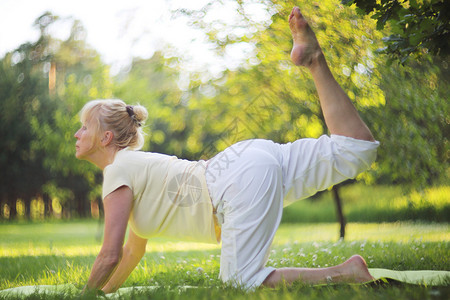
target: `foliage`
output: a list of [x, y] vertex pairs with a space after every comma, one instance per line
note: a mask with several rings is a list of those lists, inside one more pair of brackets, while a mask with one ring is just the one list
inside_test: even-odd
[[[327, 132], [324, 123], [314, 86], [306, 72], [292, 65], [289, 58], [291, 39], [287, 18], [295, 3], [289, 1], [268, 5], [273, 14], [267, 28], [261, 29], [261, 24], [254, 24], [250, 18], [245, 18], [245, 8], [239, 9], [247, 23], [238, 23], [240, 27], [260, 28], [255, 32], [238, 38], [228, 29], [228, 38], [220, 37], [215, 24], [204, 24], [195, 18], [194, 23], [202, 26], [219, 53], [226, 55], [226, 50], [236, 44], [245, 43], [254, 46], [254, 52], [243, 66], [235, 71], [231, 70], [225, 71], [222, 78], [208, 81], [192, 80], [190, 88], [191, 98], [188, 105], [198, 113], [198, 118], [206, 121], [197, 120], [194, 124], [205, 124], [203, 138], [199, 142], [204, 144], [213, 143], [212, 147], [219, 151], [234, 141], [246, 138], [268, 138], [278, 142], [287, 142], [303, 137], [316, 137]], [[342, 7], [334, 1], [326, 1], [319, 4], [306, 3], [302, 4], [302, 10], [309, 18], [328, 59], [332, 62], [331, 67], [333, 72], [359, 108], [378, 107], [384, 104], [384, 94], [379, 88], [380, 77], [373, 45], [380, 36], [370, 19], [361, 20], [353, 10]], [[209, 96], [204, 90], [215, 92]], [[334, 20], [346, 20], [339, 24]], [[240, 2], [244, 8], [247, 2]]]
[[[2, 97], [2, 112], [6, 115], [0, 119], [5, 123], [0, 126], [6, 130], [5, 136], [11, 136], [11, 141], [4, 139], [7, 144], [2, 152], [2, 171], [6, 172], [2, 178], [9, 178], [10, 182], [5, 180], [4, 195], [1, 201], [7, 203], [12, 211], [15, 207], [15, 199], [24, 198], [27, 213], [29, 213], [31, 200], [41, 195], [47, 199], [46, 207], [51, 209], [53, 200], [57, 199], [58, 203], [63, 204], [64, 213], [68, 216], [75, 211], [80, 215], [85, 215], [90, 200], [99, 194], [96, 188], [99, 182], [98, 173], [92, 166], [78, 162], [74, 156], [74, 140], [73, 135], [79, 126], [78, 112], [87, 99], [111, 97], [111, 89], [108, 68], [101, 63], [98, 54], [87, 47], [84, 40], [85, 34], [83, 27], [75, 20], [69, 38], [65, 41], [56, 40], [48, 34], [48, 26], [54, 26], [59, 18], [48, 12], [37, 19], [35, 23], [40, 29], [41, 35], [38, 41], [33, 44], [26, 43], [2, 60], [5, 75], [0, 82], [3, 87], [0, 91], [7, 94]], [[7, 157], [9, 150], [20, 158]], [[15, 188], [18, 183], [23, 185]], [[23, 150], [17, 148], [17, 143]], [[17, 167], [18, 162], [23, 166]]]
[[43, 150], [47, 154], [43, 166], [51, 171], [53, 175], [44, 187], [45, 191], [52, 198], [58, 198], [69, 214], [76, 211], [77, 215], [86, 216], [89, 202], [99, 197], [100, 191], [96, 188], [101, 181], [100, 172], [93, 166], [85, 162], [81, 162], [76, 159], [74, 153], [75, 138], [73, 136], [80, 126], [78, 113], [83, 105], [90, 99], [101, 98], [110, 98], [112, 94], [112, 86], [108, 67], [101, 63], [99, 56], [95, 51], [88, 48], [83, 38], [83, 29], [78, 22], [74, 22], [70, 37], [65, 41], [51, 41], [59, 45], [54, 53], [52, 62], [55, 66], [57, 76], [56, 89], [53, 96], [56, 101], [55, 110], [52, 116], [54, 125], [40, 123], [33, 119], [34, 130], [39, 138], [34, 143], [35, 148]]
[[[301, 9], [315, 31], [333, 73], [381, 144], [377, 162], [372, 169], [357, 178], [369, 182], [394, 183], [421, 189], [435, 182], [445, 181], [448, 164], [448, 119], [445, 112], [449, 110], [449, 102], [445, 100], [449, 92], [448, 67], [444, 61], [424, 55], [422, 61], [404, 65], [387, 65], [385, 56], [377, 54], [383, 34], [390, 32], [377, 30], [375, 21], [367, 17], [362, 18], [353, 8], [343, 7], [336, 1], [323, 1], [319, 3], [301, 3]], [[229, 1], [225, 3], [238, 3], [240, 18], [236, 24], [223, 31], [218, 30], [222, 25], [215, 22], [205, 23], [209, 12], [221, 5], [211, 2], [199, 11], [184, 11], [192, 20], [193, 24], [205, 32], [218, 53], [226, 56], [228, 48], [244, 43], [252, 45], [254, 49], [243, 66], [236, 70], [226, 70], [220, 79], [212, 79], [206, 82], [191, 76], [189, 108], [195, 111], [190, 128], [202, 128], [201, 135], [190, 136], [188, 140], [195, 140], [194, 146], [204, 145], [202, 154], [207, 157], [236, 141], [247, 138], [268, 138], [278, 142], [288, 142], [303, 137], [317, 137], [326, 132], [315, 89], [306, 72], [292, 65], [289, 59], [291, 40], [287, 19], [294, 2], [260, 1]], [[271, 16], [270, 20], [262, 24], [255, 21], [246, 13], [246, 8], [255, 3], [262, 4]], [[249, 33], [238, 35], [234, 33], [240, 28], [250, 28]], [[212, 96], [203, 91], [213, 91]]]
[[146, 60], [138, 58], [134, 59], [129, 71], [120, 73], [116, 79], [117, 81], [114, 88], [114, 95], [126, 102], [134, 104], [138, 103], [146, 107], [150, 113], [145, 128], [148, 133], [144, 149], [147, 150], [186, 157], [185, 149], [184, 145], [186, 140], [186, 130], [187, 108], [181, 97], [181, 92], [177, 86], [177, 82], [179, 74], [176, 69], [169, 67], [171, 63], [171, 59], [165, 59], [162, 52], [156, 52], [151, 58]]
[[424, 51], [428, 51], [434, 55], [440, 55], [446, 58], [450, 53], [450, 2], [445, 0], [384, 0], [380, 1], [370, 0], [343, 0], [342, 2], [347, 5], [355, 4], [363, 14], [370, 14], [373, 19], [377, 20], [377, 29], [382, 30], [388, 23], [391, 29], [391, 34], [384, 39], [387, 45], [384, 51], [396, 59], [403, 63], [412, 55], [419, 56]]
[[446, 112], [450, 111], [450, 103], [447, 99], [450, 91], [449, 87], [448, 70], [442, 68], [438, 60], [411, 62], [403, 66], [398, 65], [380, 70], [384, 79], [379, 87], [384, 90], [386, 97], [386, 105], [379, 109], [362, 114], [372, 128], [375, 135], [382, 143], [378, 153], [379, 157], [373, 169], [378, 182], [401, 184], [409, 188], [423, 189], [433, 183], [448, 182], [448, 169], [450, 145], [449, 140], [450, 134]]
[[[327, 132], [313, 83], [306, 71], [292, 65], [289, 59], [291, 40], [287, 19], [292, 7], [298, 4], [293, 1], [243, 0], [210, 1], [198, 11], [181, 10], [175, 13], [188, 16], [193, 26], [204, 32], [213, 51], [226, 60], [231, 51], [241, 51], [247, 54], [242, 64], [234, 64], [218, 72], [207, 70], [194, 71], [185, 69], [182, 56], [158, 51], [151, 59], [135, 58], [130, 68], [113, 78], [97, 52], [85, 43], [86, 32], [78, 21], [74, 21], [69, 37], [63, 41], [50, 36], [48, 28], [58, 26], [59, 18], [47, 12], [34, 22], [42, 35], [37, 42], [24, 44], [0, 60], [0, 128], [2, 136], [0, 198], [3, 217], [6, 203], [12, 220], [17, 199], [21, 199], [28, 213], [33, 199], [42, 199], [49, 214], [54, 207], [62, 208], [63, 217], [88, 215], [90, 203], [100, 202], [101, 172], [88, 163], [78, 161], [74, 156], [74, 134], [78, 127], [78, 111], [90, 99], [118, 97], [131, 104], [140, 103], [149, 109], [150, 115], [145, 129], [148, 134], [144, 150], [165, 153], [188, 159], [208, 159], [234, 142], [249, 138], [266, 138], [282, 143], [305, 137], [317, 137]], [[446, 61], [423, 53], [421, 60], [402, 65], [387, 66], [386, 57], [376, 52], [382, 45], [382, 37], [396, 31], [388, 26], [382, 31], [378, 30], [375, 20], [357, 13], [354, 7], [343, 6], [336, 0], [299, 3], [317, 35], [333, 72], [381, 144], [378, 159], [372, 170], [357, 178], [368, 183], [398, 184], [423, 189], [433, 184], [445, 183], [448, 170], [449, 136], [448, 118], [449, 70]], [[231, 24], [213, 13], [221, 10], [224, 5], [232, 5], [236, 13]], [[255, 6], [266, 18], [258, 19], [251, 13]]]
[[8, 54], [0, 63], [0, 134], [2, 138], [0, 142], [1, 153], [0, 158], [0, 201], [8, 203], [11, 207], [11, 214], [15, 216], [15, 200], [19, 198], [25, 201], [31, 197], [41, 194], [41, 187], [50, 176], [48, 171], [41, 167], [46, 154], [33, 147], [33, 142], [37, 138], [32, 129], [32, 119], [39, 123], [51, 123], [51, 117], [54, 103], [45, 92], [46, 88], [46, 82], [40, 73], [42, 66], [36, 63], [40, 61], [40, 56], [37, 52], [38, 48], [28, 43], [21, 46], [16, 52]]

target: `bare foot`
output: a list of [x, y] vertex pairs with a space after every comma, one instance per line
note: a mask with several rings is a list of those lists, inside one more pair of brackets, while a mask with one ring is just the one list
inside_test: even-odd
[[374, 279], [370, 274], [368, 270], [367, 265], [364, 259], [359, 255], [354, 255], [341, 265], [345, 270], [346, 275], [347, 279], [346, 282], [356, 282], [361, 283], [370, 281]]
[[294, 64], [300, 66], [311, 67], [314, 62], [322, 55], [322, 51], [314, 33], [301, 13], [299, 7], [294, 7], [289, 17], [289, 23], [293, 38], [293, 47], [291, 53], [291, 59]]

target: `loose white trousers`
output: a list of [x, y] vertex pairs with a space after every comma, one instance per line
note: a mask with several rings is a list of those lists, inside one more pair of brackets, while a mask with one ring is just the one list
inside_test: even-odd
[[258, 287], [275, 268], [266, 267], [270, 247], [281, 220], [283, 207], [293, 202], [310, 196], [333, 185], [355, 176], [368, 169], [375, 159], [379, 143], [359, 140], [342, 136], [332, 135], [331, 137], [323, 136], [317, 139], [302, 139], [286, 144], [278, 144], [271, 141], [259, 139], [243, 141], [229, 147], [208, 161], [206, 176], [208, 188], [222, 228], [222, 241], [220, 277], [223, 281], [249, 289]]

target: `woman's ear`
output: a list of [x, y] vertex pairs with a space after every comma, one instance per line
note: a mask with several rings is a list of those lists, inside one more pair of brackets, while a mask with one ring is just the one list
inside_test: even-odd
[[101, 140], [101, 145], [105, 147], [109, 145], [113, 139], [114, 135], [112, 131], [105, 131]]

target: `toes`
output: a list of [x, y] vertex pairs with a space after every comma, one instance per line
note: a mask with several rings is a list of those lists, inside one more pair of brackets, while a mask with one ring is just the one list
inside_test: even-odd
[[298, 7], [293, 7], [293, 8], [289, 16], [289, 21], [291, 21], [294, 17], [298, 19], [298, 18], [302, 17], [300, 10]]
[[289, 23], [291, 27], [291, 29], [297, 30], [300, 29], [300, 30], [306, 26], [307, 26], [308, 22], [307, 21], [302, 14], [299, 8], [298, 7], [294, 7], [289, 17]]
[[294, 7], [293, 10], [293, 12], [296, 18], [301, 18], [302, 16], [302, 15], [299, 8], [298, 7]]

